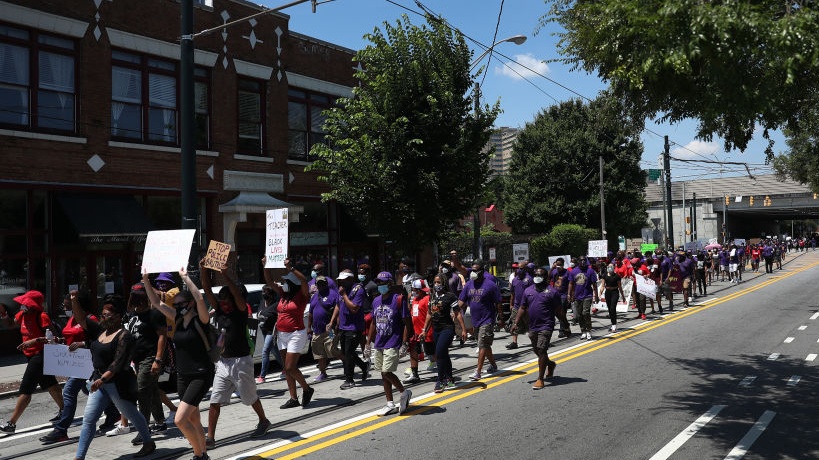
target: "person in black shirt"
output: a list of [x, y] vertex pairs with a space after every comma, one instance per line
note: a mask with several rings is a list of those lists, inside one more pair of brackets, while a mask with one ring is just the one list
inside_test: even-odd
[[263, 339], [262, 360], [260, 372], [256, 380], [257, 384], [264, 383], [269, 369], [270, 353], [272, 353], [275, 360], [284, 368], [278, 348], [277, 343], [277, 336], [275, 328], [277, 317], [278, 296], [273, 289], [265, 285], [263, 288], [263, 297], [260, 303], [257, 316], [260, 329], [263, 335]]
[[455, 334], [456, 320], [461, 332], [461, 340], [466, 340], [466, 334], [462, 315], [460, 309], [458, 299], [454, 293], [449, 292], [449, 284], [446, 275], [442, 273], [436, 275], [433, 279], [433, 291], [429, 303], [428, 312], [422, 332], [419, 336], [421, 340], [425, 337], [429, 328], [433, 327], [433, 340], [438, 368], [438, 378], [434, 390], [437, 393], [443, 392], [445, 388], [454, 388], [452, 377], [452, 364], [449, 354], [449, 349]]

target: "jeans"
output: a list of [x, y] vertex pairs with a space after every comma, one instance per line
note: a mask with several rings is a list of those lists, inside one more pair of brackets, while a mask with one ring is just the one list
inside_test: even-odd
[[433, 342], [435, 345], [435, 353], [438, 370], [438, 382], [444, 382], [452, 377], [452, 363], [449, 354], [449, 348], [454, 337], [454, 328], [446, 328], [442, 330], [433, 332]]
[[575, 300], [573, 307], [577, 308], [580, 314], [579, 322], [581, 330], [581, 332], [591, 332], [591, 313], [592, 297], [587, 297], [587, 298]]
[[355, 331], [338, 331], [341, 335], [340, 339], [341, 343], [341, 348], [343, 356], [343, 363], [345, 379], [348, 383], [354, 380], [354, 371], [356, 365], [362, 369], [364, 369], [366, 365], [362, 359], [358, 355], [356, 351], [360, 344], [362, 333]]
[[[63, 395], [64, 405], [60, 418], [54, 425], [54, 429], [65, 434], [73, 421], [76, 411], [78, 395], [80, 391], [87, 393], [86, 384], [86, 379], [78, 378], [70, 378], [64, 385], [62, 395]], [[105, 409], [106, 419], [106, 423], [110, 422], [111, 426], [120, 419], [120, 413], [113, 404], [108, 404]]]
[[83, 417], [83, 423], [75, 458], [83, 460], [95, 435], [96, 423], [104, 409], [112, 402], [119, 410], [137, 429], [142, 439], [146, 443], [151, 440], [151, 434], [146, 420], [138, 410], [136, 404], [121, 398], [114, 383], [104, 383], [97, 391], [90, 393]]
[[151, 369], [155, 356], [149, 356], [136, 364], [137, 372], [138, 406], [140, 412], [146, 421], [150, 420], [151, 415], [153, 415], [154, 421], [159, 424], [164, 423], [165, 418], [159, 393], [158, 380], [159, 374], [155, 375], [151, 374]]
[[259, 377], [266, 377], [269, 368], [270, 354], [272, 352], [275, 360], [281, 364], [282, 368], [284, 367], [277, 345], [277, 338], [275, 333], [270, 334], [264, 334], [264, 341], [262, 355], [262, 362]]

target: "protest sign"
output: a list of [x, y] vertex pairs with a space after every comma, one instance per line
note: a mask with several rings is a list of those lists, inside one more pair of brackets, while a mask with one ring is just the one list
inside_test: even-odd
[[638, 293], [643, 295], [650, 299], [654, 299], [656, 296], [656, 284], [654, 280], [647, 278], [642, 275], [637, 274], [635, 275], [636, 285], [636, 289]]
[[562, 257], [564, 261], [564, 267], [568, 267], [568, 265], [571, 261], [571, 257], [568, 255], [563, 255], [561, 256], [549, 256], [548, 258], [550, 267], [554, 266], [555, 262], [557, 259]]
[[681, 293], [683, 289], [683, 280], [680, 275], [679, 267], [674, 267], [670, 272], [667, 278], [671, 291], [675, 293]]
[[211, 240], [208, 247], [206, 254], [203, 260], [204, 267], [210, 269], [222, 272], [227, 266], [229, 254], [232, 246], [229, 244], [213, 240]]
[[82, 378], [85, 379], [89, 378], [93, 372], [93, 366], [90, 349], [80, 348], [74, 351], [69, 351], [69, 346], [58, 344], [46, 344], [44, 347], [44, 366], [43, 374], [48, 375]]
[[529, 259], [529, 243], [520, 243], [518, 244], [513, 244], [513, 262], [528, 261]]
[[285, 268], [284, 262], [288, 257], [288, 231], [289, 227], [288, 212], [288, 208], [279, 208], [266, 211], [266, 238], [265, 251], [266, 261], [265, 268]]
[[587, 257], [607, 257], [608, 248], [607, 244], [608, 244], [607, 240], [592, 240], [588, 242], [588, 250]]
[[188, 265], [192, 242], [196, 231], [192, 228], [182, 230], [148, 231], [142, 262], [142, 271], [147, 273], [176, 272]]
[[643, 243], [640, 245], [640, 249], [641, 253], [645, 254], [647, 252], [653, 252], [657, 249], [658, 245], [656, 244], [651, 244]]

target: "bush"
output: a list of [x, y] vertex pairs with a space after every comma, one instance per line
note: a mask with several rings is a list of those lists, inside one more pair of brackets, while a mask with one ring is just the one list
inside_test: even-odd
[[594, 229], [587, 228], [574, 224], [561, 224], [553, 227], [550, 233], [533, 239], [530, 244], [530, 248], [533, 260], [540, 265], [544, 265], [548, 263], [548, 256], [565, 255], [567, 254], [575, 257], [586, 255], [589, 240], [593, 240], [600, 239], [598, 231]]

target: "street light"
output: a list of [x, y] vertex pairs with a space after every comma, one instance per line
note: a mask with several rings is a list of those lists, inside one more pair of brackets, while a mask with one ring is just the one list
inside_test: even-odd
[[[495, 42], [480, 54], [470, 65], [470, 72], [472, 72], [479, 62], [490, 53], [492, 52], [495, 46], [505, 42], [511, 42], [517, 45], [523, 44], [528, 38], [524, 35], [515, 35]], [[473, 259], [478, 258], [483, 259], [480, 231], [480, 208], [479, 206], [473, 218]], [[476, 80], [475, 85], [475, 95], [474, 104], [476, 115], [479, 109], [480, 85]]]

